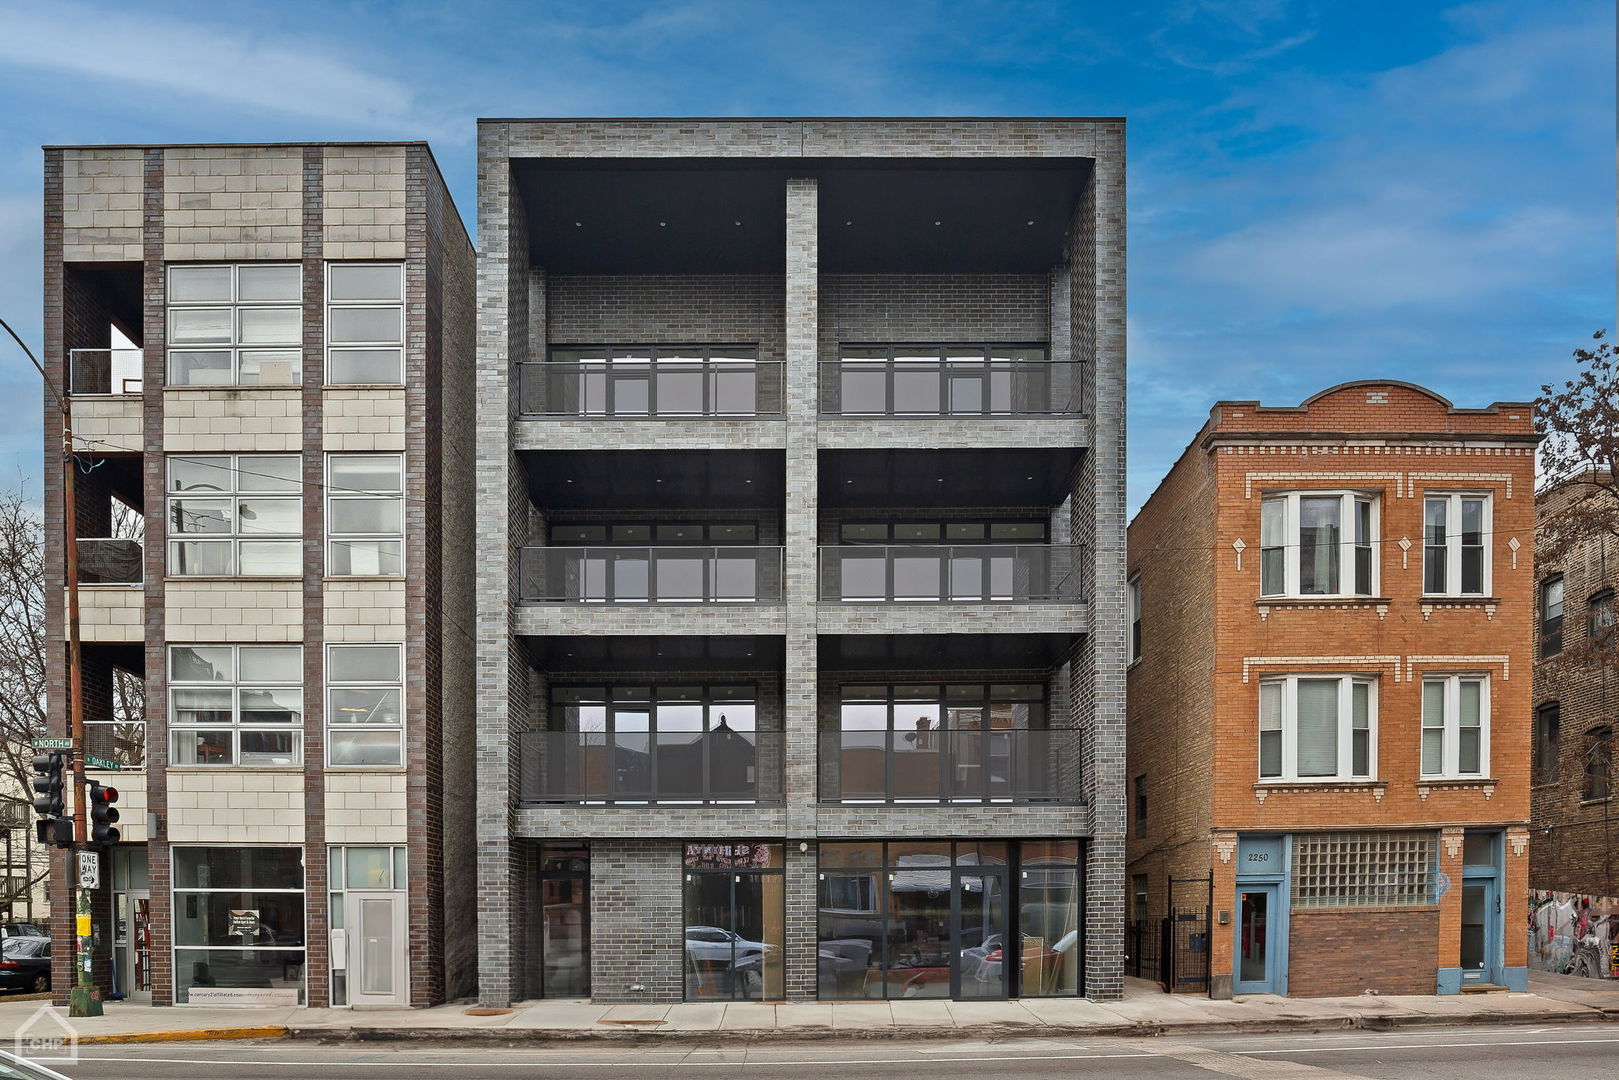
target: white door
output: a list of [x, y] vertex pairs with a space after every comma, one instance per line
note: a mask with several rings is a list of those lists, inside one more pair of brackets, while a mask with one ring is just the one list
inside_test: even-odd
[[350, 891], [345, 894], [345, 917], [349, 1004], [354, 1005], [408, 1005], [408, 976], [406, 943], [407, 913], [404, 892], [384, 892]]

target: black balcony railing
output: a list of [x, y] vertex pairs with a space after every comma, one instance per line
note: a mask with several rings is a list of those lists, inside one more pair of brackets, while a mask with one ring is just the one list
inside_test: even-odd
[[138, 349], [75, 349], [70, 351], [68, 369], [69, 393], [76, 396], [97, 395], [140, 395], [143, 387], [143, 352]]
[[78, 555], [78, 579], [81, 584], [105, 584], [142, 585], [144, 578], [144, 552], [142, 540], [133, 538], [81, 538], [77, 541]]
[[782, 803], [782, 734], [778, 732], [739, 731], [720, 726], [707, 731], [544, 731], [519, 734], [520, 800], [524, 805], [567, 804], [722, 804], [733, 805]]
[[820, 411], [823, 415], [853, 417], [1025, 417], [1082, 415], [1081, 363], [1071, 361], [988, 359], [945, 359], [909, 358], [823, 360], [820, 365]]
[[820, 547], [820, 600], [836, 602], [1002, 602], [1075, 601], [1080, 599], [1080, 546], [1066, 545], [979, 544], [975, 545], [848, 545]]
[[783, 595], [783, 549], [778, 546], [689, 546], [633, 547], [602, 546], [598, 547], [527, 547], [520, 552], [519, 600], [554, 603], [706, 603], [727, 604], [781, 602]]
[[955, 804], [1077, 802], [1081, 798], [1079, 732], [1072, 730], [933, 728], [925, 730], [839, 730], [820, 733], [820, 800], [829, 803]]
[[783, 411], [783, 363], [748, 359], [689, 359], [625, 360], [616, 358], [610, 361], [538, 361], [519, 364], [520, 415], [531, 417], [603, 417], [621, 419], [650, 419], [779, 417]]

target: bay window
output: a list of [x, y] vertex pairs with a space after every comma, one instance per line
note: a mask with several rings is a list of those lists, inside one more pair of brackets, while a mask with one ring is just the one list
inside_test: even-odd
[[1425, 677], [1422, 684], [1421, 729], [1421, 773], [1424, 777], [1443, 778], [1481, 777], [1488, 774], [1489, 734], [1488, 682], [1486, 676], [1442, 675]]
[[1484, 596], [1490, 588], [1489, 547], [1487, 541], [1491, 526], [1490, 498], [1486, 495], [1428, 493], [1424, 505], [1424, 594], [1439, 596]]
[[1260, 684], [1259, 776], [1267, 780], [1370, 780], [1375, 774], [1376, 680], [1349, 676], [1291, 676], [1263, 680]]
[[1377, 586], [1376, 532], [1378, 524], [1376, 499], [1371, 496], [1348, 491], [1330, 492], [1309, 491], [1270, 495], [1263, 500], [1261, 510], [1261, 596], [1374, 596]]

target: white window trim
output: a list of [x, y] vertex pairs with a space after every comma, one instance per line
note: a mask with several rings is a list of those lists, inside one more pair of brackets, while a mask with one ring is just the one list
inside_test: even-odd
[[[405, 501], [406, 469], [405, 454], [400, 452], [351, 451], [326, 453], [324, 463], [325, 497], [323, 518], [325, 534], [326, 577], [393, 580], [404, 577], [408, 570]], [[400, 504], [400, 527], [398, 533], [351, 533], [333, 534], [331, 504], [349, 499], [371, 499], [396, 498]], [[336, 486], [332, 478], [333, 461], [346, 457], [391, 457], [398, 461], [399, 488], [394, 491], [373, 491]], [[340, 544], [358, 544], [376, 541], [395, 541], [399, 543], [399, 570], [395, 573], [359, 574], [336, 574], [332, 572], [334, 548]]]
[[[1419, 688], [1418, 744], [1417, 748], [1419, 773], [1423, 779], [1446, 779], [1475, 780], [1491, 778], [1490, 736], [1491, 722], [1490, 680], [1488, 675], [1475, 673], [1437, 674], [1429, 673], [1422, 676], [1421, 685], [1424, 689], [1429, 682], [1445, 683], [1441, 743], [1441, 771], [1437, 773], [1422, 771], [1422, 737], [1427, 728], [1421, 705], [1422, 692]], [[1459, 769], [1460, 745], [1460, 683], [1468, 681], [1479, 683], [1481, 688], [1479, 726], [1480, 736], [1479, 771], [1463, 773]]]
[[[1438, 597], [1493, 597], [1493, 493], [1477, 491], [1427, 491], [1423, 493], [1422, 566], [1423, 595]], [[1481, 527], [1482, 547], [1481, 588], [1479, 592], [1461, 592], [1461, 556], [1462, 552], [1461, 503], [1465, 499], [1480, 499], [1483, 503]], [[1426, 575], [1427, 541], [1426, 508], [1429, 501], [1447, 499], [1446, 524], [1446, 590], [1432, 594], [1426, 590]]]
[[[325, 264], [323, 278], [323, 332], [324, 354], [323, 373], [324, 385], [333, 388], [396, 387], [405, 385], [406, 348], [405, 305], [405, 267], [403, 262], [388, 260], [331, 260]], [[334, 345], [330, 339], [330, 316], [333, 309], [394, 307], [399, 307], [400, 323], [400, 340], [367, 342], [347, 341]], [[333, 265], [348, 266], [385, 266], [397, 269], [400, 284], [398, 301], [368, 300], [334, 300], [331, 296], [331, 269]], [[381, 382], [336, 382], [331, 379], [331, 354], [354, 350], [372, 350], [386, 348], [398, 349], [399, 355], [399, 376], [397, 380]]]
[[[326, 764], [329, 769], [345, 771], [399, 771], [405, 767], [406, 689], [406, 646], [402, 643], [378, 642], [329, 642], [325, 645], [323, 703], [326, 730], [325, 741]], [[366, 724], [346, 725], [333, 723], [332, 691], [340, 689], [398, 689], [400, 722], [396, 725]], [[397, 649], [399, 660], [399, 677], [397, 681], [349, 680], [333, 680], [332, 652], [346, 646], [391, 647]], [[334, 729], [346, 731], [395, 731], [398, 735], [399, 757], [394, 764], [361, 764], [332, 761], [333, 740], [331, 734]]]
[[[296, 682], [278, 680], [245, 682], [241, 677], [241, 654], [244, 649], [267, 648], [296, 648], [303, 660], [302, 643], [242, 643], [184, 642], [168, 644], [164, 653], [170, 765], [181, 769], [213, 769], [236, 768], [261, 769], [302, 769], [304, 762], [304, 687], [302, 679]], [[176, 721], [175, 690], [225, 690], [231, 694], [231, 717], [228, 724], [233, 736], [231, 760], [218, 763], [176, 761], [175, 738], [179, 733], [223, 728], [222, 724], [181, 724]], [[296, 689], [300, 695], [300, 721], [292, 724], [242, 724], [242, 689]], [[231, 679], [227, 682], [218, 681], [200, 682], [175, 679], [172, 675], [173, 653], [179, 648], [229, 648], [232, 654]], [[258, 732], [290, 732], [293, 736], [292, 761], [284, 764], [241, 763], [241, 735], [243, 731]]]
[[[165, 521], [172, 521], [175, 502], [182, 501], [230, 500], [233, 526], [229, 532], [218, 533], [169, 531], [165, 539], [165, 574], [175, 577], [210, 577], [294, 579], [302, 576], [302, 529], [296, 532], [243, 534], [238, 528], [240, 515], [238, 505], [244, 499], [297, 502], [302, 522], [303, 498], [301, 464], [297, 490], [244, 490], [241, 481], [244, 470], [252, 473], [252, 462], [272, 458], [301, 459], [298, 454], [273, 453], [269, 454], [214, 452], [168, 454], [164, 461], [165, 478], [164, 509]], [[297, 572], [289, 574], [243, 574], [241, 570], [241, 545], [245, 543], [284, 543], [299, 550]], [[174, 489], [173, 468], [176, 461], [192, 461], [209, 458], [223, 458], [229, 462], [228, 468], [220, 468], [229, 485], [216, 491], [201, 490], [179, 491]], [[229, 543], [231, 554], [229, 568], [223, 575], [210, 573], [187, 573], [176, 568], [175, 547], [184, 543]]]
[[[1303, 490], [1265, 493], [1261, 503], [1260, 591], [1263, 598], [1302, 599], [1350, 598], [1380, 595], [1380, 563], [1381, 500], [1376, 493], [1346, 489]], [[1336, 497], [1340, 499], [1339, 592], [1302, 594], [1300, 587], [1299, 500], [1308, 497]], [[1264, 593], [1263, 572], [1263, 516], [1265, 504], [1281, 500], [1284, 505], [1283, 537], [1284, 587], [1280, 593]], [[1371, 579], [1368, 593], [1354, 592], [1356, 564], [1355, 506], [1362, 501], [1370, 504]]]
[[[302, 326], [302, 265], [296, 262], [268, 261], [239, 263], [169, 263], [165, 265], [165, 388], [190, 389], [209, 389], [225, 387], [239, 387], [273, 389], [296, 389], [302, 382], [303, 346], [301, 328], [298, 338], [283, 344], [241, 343], [241, 311], [248, 310], [293, 309], [300, 312], [299, 325]], [[291, 267], [299, 270], [300, 290], [298, 299], [275, 301], [240, 301], [239, 271], [244, 265], [252, 267]], [[231, 311], [231, 340], [227, 342], [174, 344], [172, 312], [176, 310], [206, 310], [211, 309]], [[232, 296], [230, 300], [178, 301], [172, 299], [174, 290], [169, 286], [175, 269], [221, 269], [231, 270]], [[231, 380], [225, 384], [177, 382], [175, 378], [175, 359], [177, 355], [193, 352], [229, 352], [231, 356]], [[284, 383], [245, 383], [240, 382], [242, 353], [291, 352], [298, 354], [297, 366], [292, 381]]]
[[1137, 641], [1136, 626], [1142, 619], [1142, 575], [1138, 573], [1127, 580], [1127, 615], [1126, 632], [1127, 664], [1132, 664], [1141, 659], [1142, 651]]
[[[1271, 777], [1259, 772], [1259, 783], [1288, 784], [1372, 783], [1378, 776], [1378, 680], [1374, 677], [1325, 673], [1307, 673], [1297, 675], [1278, 676], [1259, 680], [1261, 700], [1257, 714], [1262, 725], [1262, 697], [1265, 685], [1280, 685], [1282, 689], [1281, 716], [1281, 773]], [[1339, 680], [1338, 703], [1338, 773], [1330, 776], [1300, 776], [1297, 770], [1297, 688], [1300, 681], [1332, 680]], [[1353, 687], [1357, 684], [1368, 686], [1368, 750], [1366, 775], [1358, 775], [1353, 772]], [[1260, 770], [1262, 735], [1256, 742], [1256, 771]]]

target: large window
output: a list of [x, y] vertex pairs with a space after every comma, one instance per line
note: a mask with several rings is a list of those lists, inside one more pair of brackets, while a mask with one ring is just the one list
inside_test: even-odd
[[1614, 730], [1612, 725], [1600, 725], [1587, 730], [1584, 742], [1584, 759], [1582, 799], [1588, 801], [1604, 800], [1610, 798], [1612, 793], [1612, 778], [1611, 774]]
[[327, 686], [328, 764], [334, 766], [397, 766], [403, 764], [403, 727], [402, 690], [403, 644], [333, 644], [327, 646]]
[[1080, 767], [1072, 732], [1048, 730], [1044, 685], [1039, 683], [851, 684], [841, 687], [838, 730], [822, 732], [821, 785], [823, 801], [908, 803], [1057, 801], [1072, 797]]
[[[761, 411], [760, 365], [755, 345], [615, 345], [553, 348], [544, 367], [546, 400], [540, 411], [564, 415], [636, 417], [657, 416], [752, 416]], [[773, 396], [779, 395], [777, 367], [764, 372]]]
[[173, 847], [173, 967], [176, 1003], [200, 1005], [304, 1005], [305, 921], [304, 873], [301, 850], [293, 847]]
[[1292, 844], [1292, 902], [1295, 907], [1326, 908], [1381, 906], [1431, 905], [1437, 901], [1435, 878], [1437, 846], [1434, 832], [1404, 832], [1294, 833]]
[[1564, 580], [1561, 574], [1542, 581], [1540, 589], [1540, 653], [1543, 658], [1554, 656], [1563, 650]]
[[1428, 493], [1424, 503], [1424, 594], [1440, 596], [1462, 596], [1485, 595], [1490, 587], [1489, 537], [1491, 530], [1491, 503], [1488, 495]]
[[1081, 990], [1079, 843], [1072, 841], [977, 842], [923, 841], [822, 842], [818, 849], [818, 987], [821, 1000], [1074, 996]]
[[586, 998], [590, 996], [590, 853], [588, 847], [546, 844], [542, 846], [539, 870], [540, 912], [540, 945], [542, 965], [541, 998]]
[[176, 386], [294, 386], [301, 380], [302, 310], [301, 267], [297, 264], [247, 264], [239, 265], [172, 265], [168, 267], [168, 384]]
[[334, 576], [397, 576], [403, 573], [403, 456], [399, 454], [368, 454], [340, 453], [327, 455], [327, 489], [326, 522], [328, 550], [327, 573]]
[[1346, 492], [1298, 492], [1266, 496], [1261, 507], [1261, 594], [1265, 596], [1328, 596], [1373, 595], [1377, 588], [1377, 502], [1370, 495]]
[[1421, 773], [1424, 777], [1445, 778], [1482, 777], [1489, 773], [1489, 702], [1487, 677], [1474, 675], [1425, 676], [1422, 683]]
[[1052, 364], [1043, 345], [927, 345], [842, 346], [837, 364], [823, 367], [822, 411], [845, 416], [871, 415], [952, 416], [1044, 414], [1078, 411], [1078, 387], [1073, 364]]
[[784, 927], [785, 923], [783, 845], [776, 843], [686, 843], [684, 850], [684, 886], [686, 999], [781, 999], [784, 995]]
[[554, 686], [551, 697], [551, 730], [545, 734], [540, 801], [643, 803], [748, 803], [779, 800], [779, 735], [759, 731], [757, 689], [753, 684], [689, 684], [679, 685], [588, 687]]
[[1263, 680], [1259, 685], [1260, 701], [1259, 774], [1262, 779], [1287, 780], [1365, 780], [1376, 776], [1376, 683], [1374, 679], [1346, 676], [1292, 676]]
[[1533, 745], [1533, 779], [1535, 783], [1554, 783], [1559, 779], [1560, 767], [1560, 707], [1558, 702], [1550, 702], [1540, 706], [1536, 711]]
[[299, 455], [263, 454], [168, 457], [168, 572], [172, 575], [297, 577], [302, 573], [302, 510], [300, 462]]
[[175, 645], [169, 647], [170, 723], [174, 765], [300, 766], [303, 711], [302, 647], [298, 645]]
[[403, 383], [403, 266], [397, 263], [328, 263], [327, 268], [326, 357], [326, 384], [331, 385], [395, 385]]

